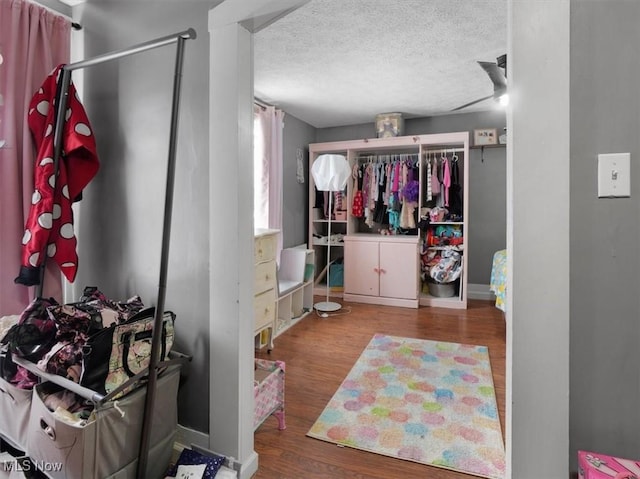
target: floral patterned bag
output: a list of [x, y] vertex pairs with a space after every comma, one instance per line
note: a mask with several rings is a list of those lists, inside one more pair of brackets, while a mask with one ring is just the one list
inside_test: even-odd
[[[148, 308], [129, 318], [126, 322], [112, 325], [97, 332], [90, 337], [83, 348], [82, 374], [80, 380], [80, 384], [101, 394], [106, 395], [118, 388], [132, 377], [148, 368], [150, 361], [155, 312], [155, 308]], [[169, 311], [165, 311], [163, 315], [160, 353], [159, 361], [166, 360], [174, 343], [174, 327], [175, 315]], [[133, 389], [136, 385], [132, 385], [117, 394], [113, 399], [125, 394]]]

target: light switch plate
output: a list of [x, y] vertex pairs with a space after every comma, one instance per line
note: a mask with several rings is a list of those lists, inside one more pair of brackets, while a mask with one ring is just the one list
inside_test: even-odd
[[630, 197], [630, 153], [614, 153], [612, 154], [598, 154], [598, 197]]

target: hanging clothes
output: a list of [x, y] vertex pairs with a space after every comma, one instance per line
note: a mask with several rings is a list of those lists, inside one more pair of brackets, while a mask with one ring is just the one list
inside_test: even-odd
[[432, 170], [431, 173], [431, 187], [433, 196], [438, 196], [440, 193], [440, 183], [438, 177], [438, 162], [435, 157], [431, 166]]
[[431, 176], [431, 162], [428, 154], [427, 152], [426, 163], [426, 182], [425, 180], [426, 188], [426, 202], [428, 202], [432, 201], [432, 197], [433, 195], [432, 191]]
[[[95, 140], [87, 115], [79, 100], [73, 83], [69, 84], [67, 108], [62, 136], [62, 155], [59, 160], [57, 178], [54, 171], [54, 128], [56, 117], [55, 101], [64, 65], [59, 65], [45, 80], [30, 102], [28, 113], [28, 124], [37, 150], [34, 174], [34, 189], [30, 211], [25, 225], [20, 272], [15, 282], [29, 286], [40, 284], [40, 268], [46, 255], [52, 258], [69, 281], [73, 282], [77, 272], [78, 258], [76, 250], [77, 243], [73, 225], [72, 201], [78, 200], [82, 191], [98, 171], [99, 165]], [[52, 186], [55, 181], [55, 192]]]
[[384, 223], [386, 217], [387, 209], [384, 198], [385, 194], [387, 181], [386, 174], [386, 165], [383, 163], [379, 163], [376, 168], [378, 179], [377, 177], [378, 192], [377, 199], [375, 203], [374, 216], [374, 223]]
[[460, 184], [458, 156], [454, 153], [451, 163], [451, 186], [449, 190], [449, 213], [460, 217], [456, 221], [462, 221], [463, 209], [462, 188]]
[[352, 177], [354, 180], [354, 193], [352, 207], [352, 216], [359, 218], [364, 216], [362, 189], [362, 183], [363, 175], [361, 167], [357, 164], [354, 164], [352, 171]]
[[450, 162], [449, 158], [445, 156], [443, 162], [443, 196], [444, 206], [447, 207], [449, 206], [449, 189], [451, 185]]

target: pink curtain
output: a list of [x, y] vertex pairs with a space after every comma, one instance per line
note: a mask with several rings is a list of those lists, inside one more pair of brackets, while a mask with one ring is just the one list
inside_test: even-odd
[[254, 182], [256, 186], [254, 196], [254, 223], [257, 228], [267, 228], [280, 230], [278, 237], [278, 246], [276, 259], [278, 258], [283, 244], [282, 233], [283, 189], [283, 140], [284, 112], [272, 106], [262, 107], [255, 108], [255, 130], [257, 134], [254, 149]]
[[[2, 57], [0, 70], [0, 195], [0, 315], [19, 314], [34, 296], [34, 289], [13, 283], [20, 265], [21, 242], [33, 192], [33, 163], [35, 159], [35, 151], [26, 120], [28, 104], [36, 91], [51, 71], [59, 64], [69, 62], [71, 21], [44, 8], [24, 0], [0, 0], [0, 53]], [[45, 276], [44, 295], [61, 300], [61, 280], [59, 271], [50, 263]]]

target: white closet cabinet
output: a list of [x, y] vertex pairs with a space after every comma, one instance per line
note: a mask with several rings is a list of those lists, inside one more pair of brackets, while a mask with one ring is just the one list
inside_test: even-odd
[[354, 235], [345, 237], [345, 247], [344, 300], [393, 306], [418, 307], [419, 272], [417, 260], [418, 254], [418, 236], [398, 237], [385, 240], [385, 236], [369, 235]]
[[[341, 296], [351, 301], [412, 307], [431, 306], [454, 308], [466, 308], [469, 246], [468, 213], [469, 170], [468, 166], [469, 132], [458, 132], [355, 140], [309, 144], [310, 169], [319, 155], [329, 153], [344, 155], [352, 168], [367, 161], [387, 161], [390, 156], [408, 158], [417, 166], [417, 175], [413, 178], [419, 182], [419, 195], [412, 216], [416, 223], [435, 205], [435, 200], [428, 201], [429, 164], [446, 157], [452, 162], [454, 154], [458, 157], [455, 162], [459, 176], [457, 185], [461, 198], [460, 215], [453, 221], [445, 220], [431, 226], [431, 239], [438, 225], [454, 229], [463, 239], [457, 238], [455, 247], [461, 254], [462, 271], [455, 285], [455, 295], [446, 297], [435, 287], [430, 288], [423, 269], [423, 254], [436, 252], [451, 247], [447, 245], [428, 245], [426, 232], [415, 228], [407, 228], [400, 234], [385, 235], [388, 224], [373, 224], [353, 215], [352, 208], [355, 192], [354, 179], [349, 180], [346, 190], [342, 196], [346, 211], [331, 222], [331, 260], [344, 257], [344, 289], [331, 287], [330, 294]], [[313, 293], [320, 295], [326, 294], [326, 280], [321, 277], [327, 261], [328, 246], [326, 237], [328, 222], [320, 208], [315, 208], [317, 199], [323, 194], [316, 191], [311, 177], [309, 183], [309, 248], [315, 251], [317, 286]]]

